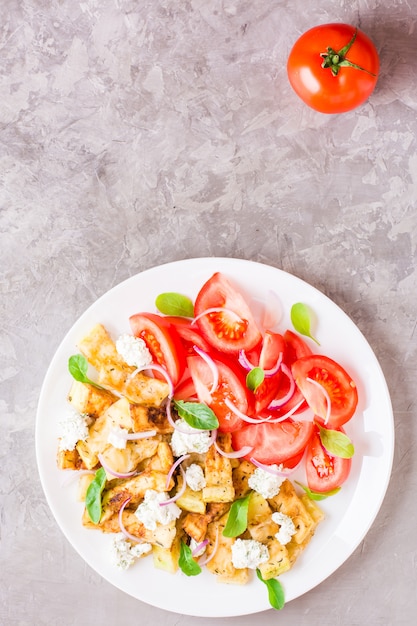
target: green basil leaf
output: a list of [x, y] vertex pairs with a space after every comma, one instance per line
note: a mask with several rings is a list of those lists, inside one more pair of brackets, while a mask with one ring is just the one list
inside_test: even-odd
[[87, 374], [88, 366], [88, 362], [86, 358], [80, 354], [70, 356], [68, 363], [68, 368], [70, 373], [76, 381], [92, 385], [99, 389], [104, 389], [103, 387], [88, 378]]
[[342, 458], [351, 458], [354, 454], [354, 446], [348, 436], [340, 431], [327, 429], [319, 426], [321, 443], [324, 447], [331, 455]]
[[338, 487], [332, 490], [325, 492], [316, 492], [310, 489], [297, 481], [293, 481], [297, 484], [305, 491], [309, 499], [316, 501], [320, 501], [326, 499], [326, 498], [337, 494], [341, 489], [341, 487]]
[[256, 570], [258, 579], [262, 581], [266, 586], [268, 590], [268, 597], [271, 607], [277, 610], [281, 610], [285, 604], [285, 597], [284, 590], [280, 582], [275, 578], [265, 580], [262, 575], [259, 569]]
[[249, 501], [252, 491], [248, 495], [242, 498], [235, 500], [231, 506], [226, 524], [222, 534], [226, 537], [237, 537], [243, 533], [247, 529], [248, 521], [248, 513]]
[[192, 302], [188, 297], [178, 293], [170, 292], [166, 292], [158, 295], [155, 301], [155, 305], [162, 314], [173, 316], [190, 317], [194, 317], [194, 306]]
[[320, 345], [316, 338], [311, 334], [311, 316], [309, 308], [305, 304], [301, 303], [297, 303], [292, 306], [291, 311], [291, 321], [296, 331], [303, 335], [308, 337], [314, 341], [318, 345]]
[[203, 403], [193, 402], [187, 402], [180, 400], [174, 400], [174, 404], [179, 416], [185, 420], [191, 427], [201, 430], [210, 430], [217, 429], [219, 425], [219, 422], [213, 410]]
[[247, 374], [246, 381], [246, 385], [249, 390], [255, 391], [264, 380], [265, 376], [263, 369], [259, 367], [255, 367]]
[[86, 494], [85, 505], [90, 518], [93, 523], [98, 524], [101, 518], [102, 508], [101, 495], [106, 483], [106, 473], [103, 467], [97, 470], [97, 471], [93, 480], [88, 487]]
[[189, 576], [195, 576], [201, 573], [202, 570], [200, 566], [195, 560], [192, 555], [191, 548], [181, 540], [180, 553], [178, 562], [179, 566], [183, 573]]

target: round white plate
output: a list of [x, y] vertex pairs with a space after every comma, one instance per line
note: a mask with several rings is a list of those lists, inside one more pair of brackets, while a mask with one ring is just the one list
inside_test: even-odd
[[58, 427], [61, 414], [66, 410], [66, 397], [72, 381], [67, 369], [68, 357], [77, 352], [77, 342], [97, 323], [101, 322], [116, 339], [122, 332], [130, 332], [128, 317], [138, 311], [155, 311], [155, 297], [162, 292], [178, 292], [194, 298], [202, 285], [215, 271], [222, 271], [255, 305], [267, 301], [271, 290], [279, 296], [281, 318], [277, 329], [292, 328], [289, 315], [292, 304], [302, 301], [314, 311], [316, 318], [314, 333], [321, 345], [317, 350], [341, 363], [354, 379], [358, 387], [359, 403], [356, 414], [346, 426], [346, 431], [355, 444], [351, 475], [339, 494], [319, 502], [326, 516], [309, 545], [291, 570], [280, 577], [287, 602], [302, 595], [326, 579], [352, 554], [371, 526], [381, 506], [389, 481], [393, 459], [394, 437], [392, 408], [386, 382], [376, 357], [360, 330], [339, 307], [319, 291], [298, 278], [272, 267], [249, 261], [224, 258], [201, 258], [174, 262], [150, 269], [132, 277], [104, 294], [79, 318], [63, 340], [50, 364], [42, 389], [37, 414], [36, 447], [39, 472], [48, 503], [62, 531], [83, 559], [107, 581], [134, 597], [151, 605], [182, 614], [210, 617], [235, 616], [259, 612], [270, 608], [266, 587], [255, 577], [245, 586], [219, 584], [208, 570], [195, 577], [187, 577], [180, 571], [174, 575], [153, 568], [152, 557], [142, 559], [126, 571], [119, 570], [110, 560], [111, 536], [83, 528], [81, 521], [83, 505], [76, 501], [76, 480], [69, 483], [56, 466]]

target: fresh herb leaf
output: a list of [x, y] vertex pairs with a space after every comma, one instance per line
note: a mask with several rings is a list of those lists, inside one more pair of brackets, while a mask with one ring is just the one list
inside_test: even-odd
[[354, 446], [353, 444], [347, 435], [340, 431], [327, 429], [319, 426], [321, 443], [324, 447], [331, 455], [342, 458], [351, 458], [354, 454]]
[[217, 429], [219, 425], [219, 422], [213, 410], [203, 403], [193, 402], [187, 402], [180, 400], [174, 400], [174, 404], [179, 416], [185, 420], [191, 427], [201, 430], [210, 430]]
[[202, 570], [200, 566], [195, 560], [192, 555], [191, 548], [181, 540], [180, 553], [178, 562], [179, 566], [183, 573], [189, 576], [195, 576], [201, 573]]
[[248, 521], [248, 513], [249, 501], [252, 491], [246, 496], [234, 501], [229, 511], [228, 519], [222, 534], [226, 537], [236, 537], [242, 534], [247, 529]]
[[330, 496], [336, 495], [341, 489], [341, 487], [338, 487], [332, 490], [325, 492], [316, 492], [310, 489], [297, 481], [294, 482], [299, 485], [306, 493], [309, 499], [317, 501], [323, 500]]
[[311, 314], [309, 308], [305, 304], [301, 303], [297, 303], [292, 306], [291, 311], [291, 321], [296, 331], [303, 335], [308, 337], [312, 339], [317, 345], [320, 345], [316, 338], [312, 335], [311, 330]]
[[268, 590], [268, 596], [271, 607], [277, 610], [281, 610], [285, 604], [285, 596], [283, 588], [280, 582], [275, 578], [265, 580], [262, 575], [259, 569], [256, 570], [258, 579], [262, 581], [266, 586]]
[[102, 508], [101, 495], [106, 483], [106, 473], [103, 467], [97, 470], [97, 471], [93, 480], [88, 487], [86, 494], [85, 505], [90, 518], [93, 523], [98, 524], [101, 518]]
[[188, 297], [178, 293], [170, 292], [166, 292], [158, 295], [155, 301], [156, 306], [160, 312], [166, 315], [186, 317], [194, 317], [194, 306], [192, 302]]
[[86, 358], [80, 354], [70, 356], [68, 363], [68, 368], [70, 373], [76, 381], [92, 385], [97, 388], [104, 389], [104, 388], [90, 379], [87, 375], [88, 366], [88, 362]]
[[259, 367], [255, 367], [247, 374], [246, 381], [246, 385], [249, 390], [254, 391], [261, 385], [264, 380], [265, 376], [263, 369]]

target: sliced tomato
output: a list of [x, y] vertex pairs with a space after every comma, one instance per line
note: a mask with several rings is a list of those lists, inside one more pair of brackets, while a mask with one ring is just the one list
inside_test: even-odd
[[243, 297], [221, 272], [217, 272], [203, 285], [196, 298], [194, 310], [198, 325], [207, 341], [218, 351], [228, 353], [236, 353], [242, 349], [249, 351], [259, 343], [262, 337], [251, 312]]
[[185, 358], [185, 353], [175, 329], [165, 318], [159, 315], [150, 313], [138, 313], [129, 318], [131, 328], [134, 335], [144, 340], [153, 358], [153, 362], [165, 368], [172, 381], [175, 386], [181, 378], [184, 371], [186, 363]]
[[274, 375], [268, 375], [268, 370], [273, 370], [276, 366], [283, 358], [285, 350], [285, 341], [281, 334], [270, 331], [266, 331], [264, 336], [259, 355], [256, 359], [254, 352], [248, 354], [248, 358], [251, 364], [256, 365], [267, 372], [263, 381], [253, 393], [254, 397], [254, 409], [256, 414], [260, 413], [275, 398], [281, 383], [282, 373], [280, 369]]
[[179, 383], [175, 389], [174, 396], [175, 400], [182, 400], [186, 401], [189, 400], [197, 399], [197, 394], [194, 383], [190, 376]]
[[307, 447], [306, 458], [306, 472], [307, 482], [310, 489], [320, 493], [329, 491], [341, 486], [345, 482], [349, 475], [351, 467], [351, 460], [333, 456], [328, 453], [323, 446], [320, 438], [319, 431], [316, 426]]
[[232, 433], [233, 448], [237, 450], [245, 446], [252, 446], [253, 449], [246, 458], [252, 457], [258, 461], [265, 464], [283, 464], [290, 467], [287, 463], [295, 462], [303, 454], [314, 429], [313, 423], [308, 421], [296, 421], [289, 419], [281, 422], [273, 424], [266, 422], [259, 424], [249, 424], [237, 431]]
[[301, 357], [311, 355], [312, 351], [305, 341], [297, 334], [290, 330], [286, 330], [284, 334], [284, 338], [286, 346], [285, 353], [285, 357], [287, 365], [291, 366], [290, 365]]
[[244, 382], [232, 366], [221, 361], [217, 360], [214, 361], [218, 370], [219, 379], [217, 387], [212, 393], [213, 374], [208, 364], [199, 356], [190, 356], [187, 360], [188, 367], [194, 384], [199, 401], [204, 402], [214, 411], [219, 421], [219, 430], [223, 432], [230, 432], [242, 426], [244, 422], [224, 403], [227, 397], [239, 411], [246, 414], [248, 407], [247, 391]]
[[194, 354], [193, 346], [195, 345], [206, 352], [210, 352], [211, 347], [207, 341], [205, 340], [196, 324], [192, 324], [190, 320], [186, 318], [173, 316], [167, 316], [163, 318], [175, 327], [176, 332], [178, 334], [187, 354]]
[[336, 362], [328, 357], [321, 355], [311, 355], [298, 359], [292, 366], [292, 372], [297, 385], [309, 405], [321, 422], [325, 421], [328, 402], [325, 393], [321, 390], [320, 385], [327, 393], [330, 400], [330, 416], [326, 425], [330, 428], [338, 428], [349, 420], [354, 414], [358, 401], [358, 396], [355, 383], [346, 371]]

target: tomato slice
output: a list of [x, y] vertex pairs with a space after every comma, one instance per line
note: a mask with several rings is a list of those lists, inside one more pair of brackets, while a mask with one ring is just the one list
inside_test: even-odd
[[182, 317], [168, 316], [162, 318], [174, 326], [177, 333], [178, 334], [187, 354], [194, 354], [193, 346], [195, 345], [202, 350], [209, 352], [211, 351], [211, 347], [202, 335], [197, 326], [192, 324], [190, 320]]
[[307, 448], [306, 457], [306, 475], [309, 488], [314, 491], [322, 493], [339, 487], [345, 482], [349, 475], [351, 467], [351, 458], [347, 459], [333, 456], [328, 453], [323, 446], [320, 438], [319, 431], [316, 426]]
[[[278, 333], [274, 333], [266, 330], [263, 340], [259, 357], [255, 360], [254, 351], [248, 355], [248, 359], [253, 365], [257, 365], [264, 370], [272, 370], [277, 364], [280, 359], [282, 359], [285, 352], [285, 342], [283, 336]], [[260, 413], [263, 409], [267, 407], [276, 396], [282, 379], [282, 373], [279, 369], [277, 373], [269, 376], [267, 374], [262, 382], [253, 393], [254, 397], [254, 409], [256, 414]]]
[[[325, 421], [327, 410], [327, 398], [320, 388], [320, 384], [329, 395], [331, 406], [330, 416], [326, 426], [336, 429], [347, 422], [354, 414], [358, 401], [358, 396], [355, 383], [346, 371], [336, 362], [328, 357], [321, 355], [312, 355], [298, 359], [292, 366], [292, 372], [297, 385], [309, 405], [321, 422]], [[309, 379], [315, 381], [319, 385], [312, 383]]]
[[185, 400], [183, 401], [193, 400], [197, 399], [197, 395], [194, 383], [191, 377], [185, 377], [183, 381], [178, 384], [175, 390], [174, 396], [175, 400]]
[[244, 382], [230, 365], [218, 360], [214, 361], [218, 369], [219, 375], [219, 380], [218, 385], [215, 391], [211, 392], [213, 377], [212, 371], [207, 363], [199, 356], [189, 356], [187, 360], [188, 367], [192, 378], [199, 401], [204, 402], [213, 410], [219, 421], [219, 430], [223, 432], [230, 432], [241, 427], [244, 422], [234, 412], [229, 409], [225, 403], [227, 397], [239, 411], [246, 414], [248, 407], [248, 403], [246, 389]]
[[[182, 346], [174, 327], [160, 315], [149, 313], [138, 313], [129, 318], [131, 328], [134, 335], [144, 340], [153, 358], [153, 362], [165, 368], [175, 387], [181, 377], [185, 369], [185, 354]], [[155, 376], [159, 375], [155, 372]]]
[[284, 421], [273, 424], [266, 422], [258, 424], [249, 424], [232, 434], [233, 448], [237, 450], [245, 446], [252, 446], [253, 449], [246, 458], [252, 457], [258, 461], [265, 464], [278, 464], [282, 463], [285, 465], [293, 459], [294, 464], [302, 456], [312, 434], [314, 429], [313, 423], [308, 421], [297, 421], [289, 419]]
[[[230, 353], [235, 353], [242, 349], [250, 350], [256, 346], [262, 338], [253, 316], [243, 297], [232, 285], [222, 273], [217, 272], [203, 285], [197, 296], [194, 309], [196, 317], [202, 315], [197, 321], [198, 326], [207, 340], [213, 347], [221, 352]], [[205, 314], [201, 315], [211, 309], [225, 309]]]

